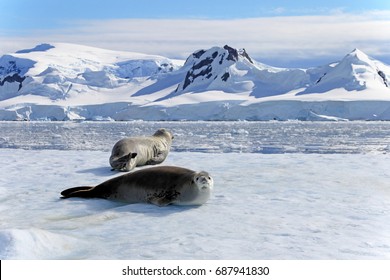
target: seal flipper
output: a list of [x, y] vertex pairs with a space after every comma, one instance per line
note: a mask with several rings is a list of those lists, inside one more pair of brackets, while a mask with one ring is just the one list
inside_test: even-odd
[[174, 190], [170, 190], [172, 191], [163, 191], [159, 193], [154, 193], [156, 194], [151, 195], [147, 198], [147, 202], [161, 207], [162, 206], [166, 206], [170, 204], [173, 204], [176, 200], [177, 202], [177, 198], [180, 194], [181, 193]]
[[158, 152], [156, 156], [152, 158], [148, 161], [145, 163], [148, 165], [156, 165], [162, 163], [166, 158], [168, 154], [168, 152]]
[[166, 206], [173, 203], [175, 201], [171, 199], [166, 197], [152, 197], [148, 199], [148, 202], [157, 206], [161, 207]]
[[132, 165], [131, 163], [132, 159], [134, 159], [137, 155], [137, 153], [133, 153], [131, 152], [121, 157], [117, 158], [110, 159], [110, 163], [113, 168], [112, 167], [111, 171], [117, 170], [122, 171], [129, 171], [135, 167], [135, 163], [134, 161]]
[[78, 186], [80, 187], [75, 187], [67, 189], [61, 192], [62, 197], [63, 199], [73, 197], [89, 197], [87, 196], [83, 196], [88, 193], [88, 191], [94, 188], [95, 187], [89, 186]]
[[133, 158], [135, 158], [137, 155], [137, 153], [131, 153], [130, 151], [130, 153], [124, 156], [117, 159], [118, 162], [120, 163], [124, 163], [124, 164], [126, 163]]

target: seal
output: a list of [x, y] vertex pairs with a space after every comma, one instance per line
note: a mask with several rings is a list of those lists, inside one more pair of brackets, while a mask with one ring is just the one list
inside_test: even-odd
[[137, 166], [150, 165], [155, 165], [163, 162], [168, 155], [172, 143], [173, 135], [165, 129], [159, 129], [151, 137], [130, 137], [119, 140], [113, 147], [109, 160], [112, 170], [124, 171], [126, 172], [132, 170]]
[[146, 168], [130, 173], [115, 177], [95, 186], [83, 186], [67, 189], [61, 192], [62, 198], [78, 197], [85, 198], [100, 198], [131, 203], [150, 203], [159, 206], [166, 206], [171, 204], [180, 205], [200, 205], [205, 203], [210, 197], [213, 187], [213, 179], [206, 171], [196, 172], [186, 168], [171, 166], [160, 166]]

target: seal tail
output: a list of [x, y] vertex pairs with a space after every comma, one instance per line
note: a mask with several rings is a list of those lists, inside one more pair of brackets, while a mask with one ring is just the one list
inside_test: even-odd
[[62, 197], [63, 199], [73, 197], [79, 197], [88, 198], [92, 197], [90, 191], [90, 190], [94, 188], [95, 187], [87, 186], [78, 186], [80, 187], [75, 187], [67, 189], [61, 192]]

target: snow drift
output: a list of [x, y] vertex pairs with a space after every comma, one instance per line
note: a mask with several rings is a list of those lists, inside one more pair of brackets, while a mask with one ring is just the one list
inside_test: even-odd
[[337, 62], [309, 69], [295, 69], [277, 68], [260, 63], [251, 58], [245, 49], [237, 49], [227, 46], [195, 51], [184, 61], [171, 59], [159, 56], [106, 50], [84, 46], [60, 43], [62, 44], [43, 44], [32, 48], [5, 55], [0, 58], [0, 120], [132, 120], [136, 119], [151, 120], [265, 120], [273, 119], [282, 120], [292, 119], [309, 120], [390, 120], [390, 67], [356, 49]]

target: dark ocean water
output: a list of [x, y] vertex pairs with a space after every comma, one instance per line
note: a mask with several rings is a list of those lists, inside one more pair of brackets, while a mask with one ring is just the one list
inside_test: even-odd
[[171, 131], [175, 136], [172, 147], [172, 151], [180, 152], [185, 151], [217, 153], [265, 153], [269, 154], [290, 153], [361, 153], [376, 152], [385, 153], [390, 151], [390, 122], [301, 122], [297, 121], [287, 122], [153, 122], [138, 121], [134, 122], [0, 122], [0, 148], [74, 150], [95, 150], [110, 151], [115, 142], [122, 138], [132, 136], [150, 136], [159, 128], [165, 128]]

